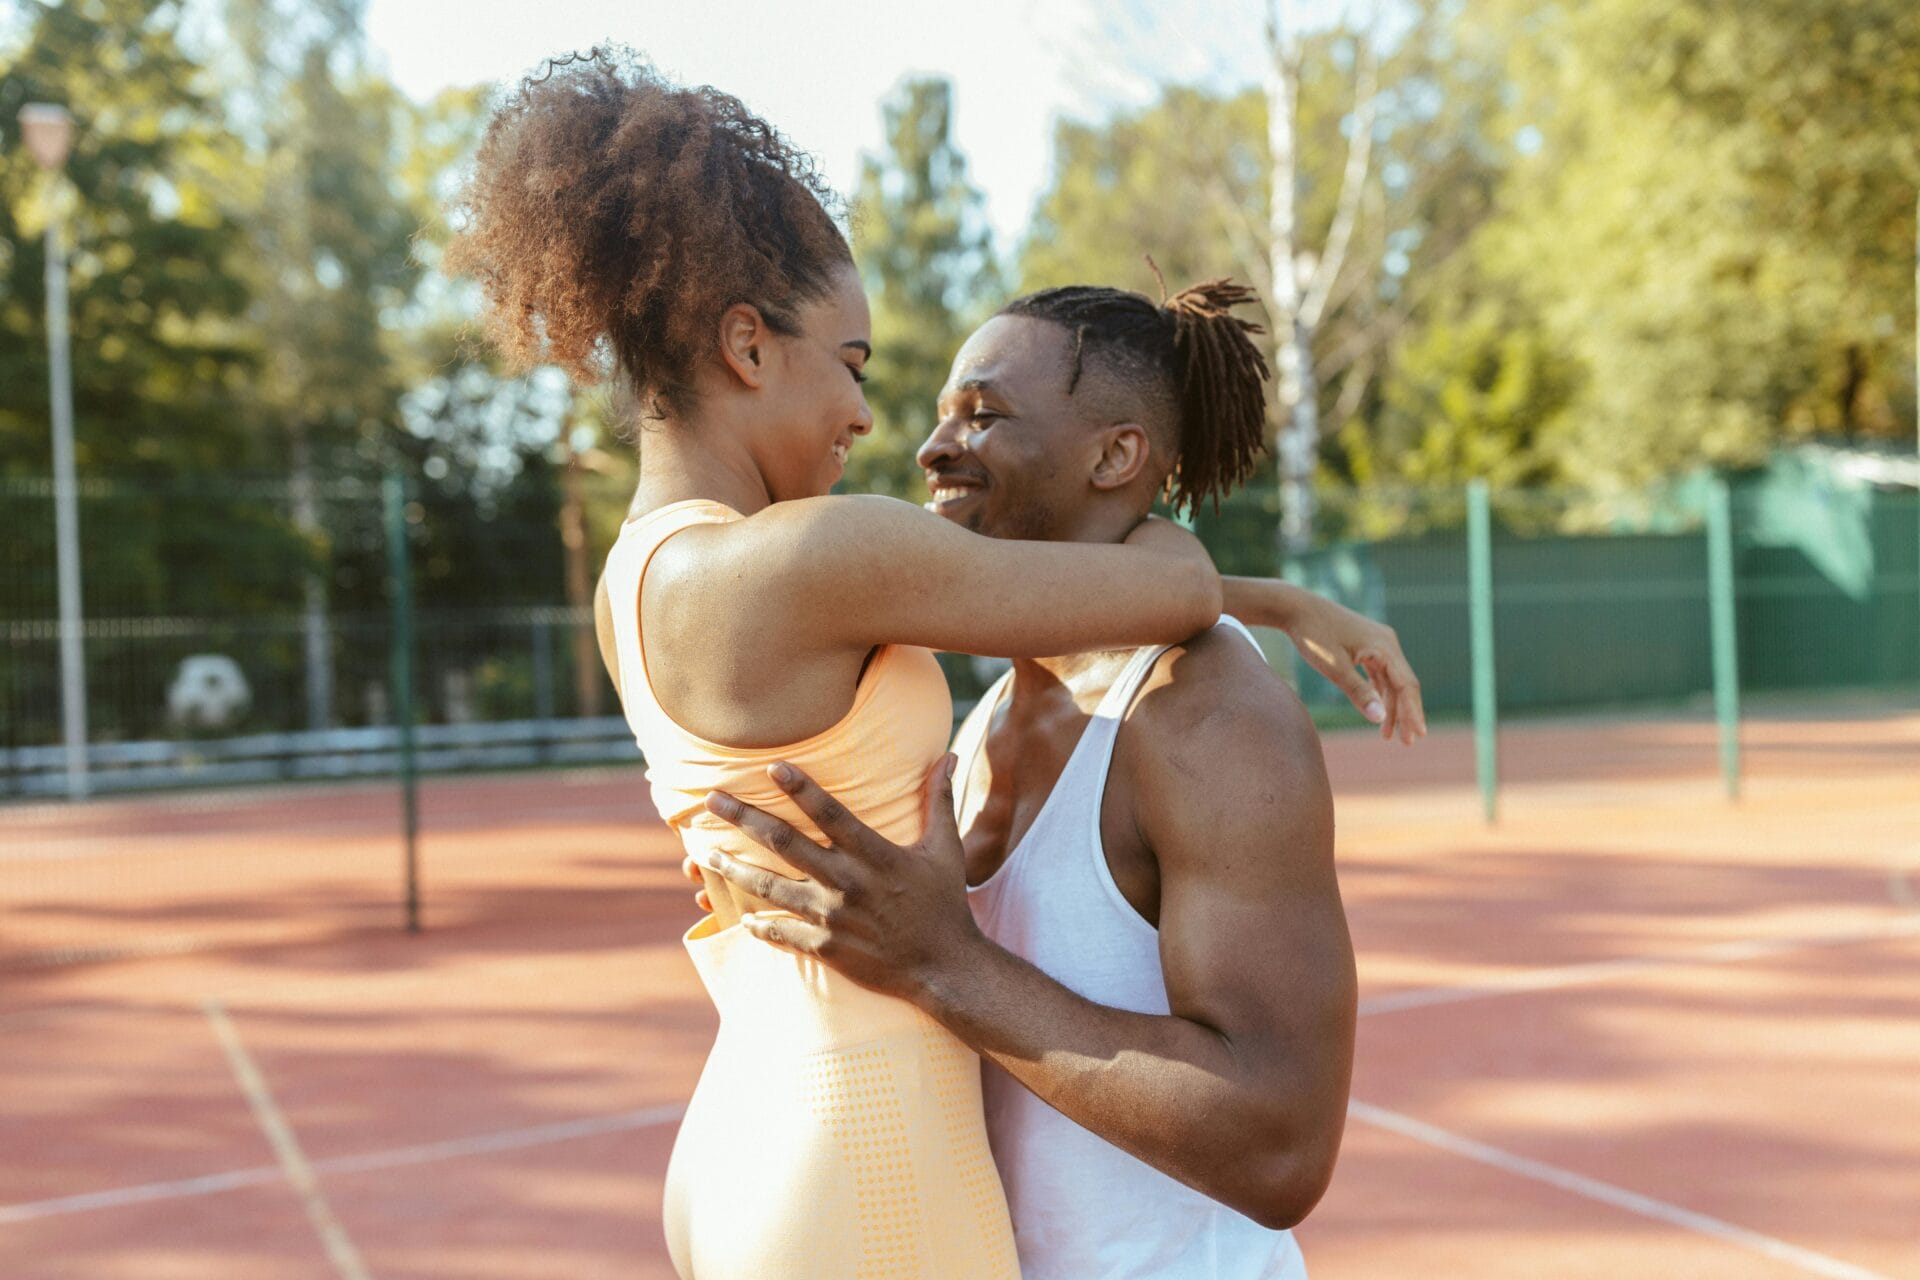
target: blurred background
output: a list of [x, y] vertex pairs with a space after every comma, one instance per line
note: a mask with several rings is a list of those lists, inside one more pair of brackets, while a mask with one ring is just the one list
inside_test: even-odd
[[[1755, 689], [1920, 681], [1914, 282], [1920, 223], [1920, 17], [1905, 3], [1420, 2], [1279, 7], [1189, 3], [894, 9], [882, 23], [809, 6], [750, 6], [723, 32], [684, 5], [452, 6], [408, 0], [15, 0], [0, 24], [0, 628], [0, 794], [35, 795], [392, 768], [395, 712], [384, 474], [404, 477], [420, 722], [431, 727], [427, 768], [630, 754], [586, 633], [587, 594], [635, 479], [635, 448], [616, 407], [550, 371], [507, 378], [467, 327], [474, 292], [435, 271], [461, 169], [499, 92], [541, 53], [623, 39], [683, 79], [721, 84], [816, 150], [841, 190], [875, 308], [877, 433], [854, 454], [850, 487], [919, 498], [913, 458], [951, 355], [972, 326], [1016, 292], [1078, 280], [1155, 290], [1148, 252], [1173, 286], [1230, 273], [1261, 291], [1276, 373], [1269, 469], [1199, 527], [1226, 568], [1296, 575], [1396, 623], [1441, 715], [1467, 707], [1465, 485], [1486, 483], [1498, 531], [1531, 544], [1497, 603], [1512, 708], [1684, 699], [1709, 682], [1704, 515], [1714, 476], [1732, 482], [1744, 684]], [[74, 595], [63, 654], [47, 273], [50, 223], [63, 238], [70, 324]], [[71, 113], [71, 150], [47, 165], [20, 143], [28, 103]]]
[[[1018, 292], [1075, 281], [1154, 291], [1228, 274], [1259, 290], [1275, 379], [1261, 474], [1195, 524], [1226, 571], [1287, 575], [1393, 624], [1422, 679], [1435, 733], [1414, 749], [1388, 748], [1273, 635], [1267, 649], [1314, 709], [1339, 804], [1341, 886], [1359, 955], [1361, 1032], [1346, 1154], [1329, 1198], [1301, 1230], [1316, 1276], [1917, 1276], [1920, 826], [1920, 7], [1907, 0], [894, 0], [887, 5], [659, 0], [0, 0], [0, 1145], [0, 1272], [11, 1280], [414, 1276], [434, 1280], [669, 1277], [656, 1210], [672, 1132], [715, 1029], [678, 937], [696, 916], [591, 638], [590, 592], [636, 483], [636, 442], [617, 402], [550, 369], [508, 377], [471, 330], [475, 291], [438, 271], [461, 174], [495, 101], [545, 56], [617, 40], [683, 81], [728, 89], [814, 152], [839, 192], [874, 309], [873, 434], [854, 450], [847, 487], [922, 499], [913, 459], [952, 355], [973, 326]], [[943, 654], [960, 710], [990, 673]]]

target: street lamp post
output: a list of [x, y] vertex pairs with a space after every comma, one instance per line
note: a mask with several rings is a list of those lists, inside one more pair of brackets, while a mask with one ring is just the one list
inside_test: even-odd
[[[77, 495], [74, 460], [67, 265], [59, 201], [51, 200], [46, 236], [45, 288], [51, 388], [52, 440], [63, 723], [69, 797], [77, 800], [88, 795], [87, 730], [82, 640]], [[74, 133], [70, 114], [58, 105], [29, 103], [18, 112], [23, 141], [41, 167], [56, 178], [63, 171]]]

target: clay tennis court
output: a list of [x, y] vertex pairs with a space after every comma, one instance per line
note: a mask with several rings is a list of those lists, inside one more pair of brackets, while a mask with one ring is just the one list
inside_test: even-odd
[[[398, 800], [389, 786], [327, 786], [0, 810], [0, 1278], [327, 1280], [332, 1277], [510, 1280], [669, 1277], [656, 1210], [675, 1125], [715, 1026], [677, 937], [695, 916], [671, 840], [644, 804], [636, 768], [437, 780], [422, 792], [426, 933], [400, 933]], [[1344, 891], [1359, 955], [1362, 1015], [1351, 1119], [1335, 1186], [1300, 1234], [1314, 1277], [1920, 1277], [1920, 708], [1907, 703], [1774, 707], [1746, 725], [1747, 795], [1722, 799], [1710, 722], [1684, 717], [1530, 722], [1504, 732], [1501, 822], [1482, 824], [1467, 731], [1444, 728], [1410, 752], [1353, 731], [1328, 734]]]

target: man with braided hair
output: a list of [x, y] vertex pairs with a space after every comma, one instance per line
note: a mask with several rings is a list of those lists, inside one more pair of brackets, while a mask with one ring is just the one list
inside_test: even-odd
[[[1332, 808], [1319, 745], [1307, 713], [1235, 621], [1226, 619], [1181, 645], [1017, 661], [960, 728], [956, 764], [935, 772], [927, 834], [913, 847], [882, 840], [797, 770], [777, 782], [833, 843], [824, 847], [761, 811], [717, 795], [708, 807], [811, 877], [789, 881], [722, 856], [710, 868], [780, 910], [755, 924], [760, 937], [828, 964], [861, 984], [910, 999], [986, 1059], [984, 1093], [991, 1146], [1008, 1194], [1023, 1275], [1030, 1280], [1142, 1277], [1304, 1277], [1290, 1229], [1316, 1205], [1331, 1177], [1344, 1123], [1355, 1023], [1355, 973], [1332, 861]], [[1104, 543], [1122, 540], [1161, 495], [1188, 509], [1246, 479], [1261, 449], [1265, 364], [1233, 310], [1251, 294], [1218, 280], [1163, 301], [1094, 286], [1048, 290], [1015, 300], [971, 337], [954, 361], [934, 432], [920, 449], [934, 511], [981, 534]], [[1416, 687], [1389, 630], [1356, 655], [1391, 703], [1382, 731], [1411, 740], [1423, 731]], [[1227, 607], [1274, 617], [1281, 583], [1228, 581]]]

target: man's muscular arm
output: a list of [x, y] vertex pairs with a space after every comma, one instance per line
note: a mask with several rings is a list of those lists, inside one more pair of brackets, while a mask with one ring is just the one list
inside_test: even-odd
[[1196, 641], [1174, 680], [1141, 700], [1122, 735], [1136, 804], [1139, 831], [1159, 862], [1161, 951], [1171, 1013], [1165, 1017], [1118, 1010], [1083, 998], [980, 934], [965, 906], [959, 842], [952, 825], [950, 787], [932, 799], [928, 838], [909, 850], [880, 841], [804, 778], [784, 786], [836, 844], [825, 850], [760, 812], [716, 796], [712, 807], [815, 877], [812, 882], [781, 880], [722, 859], [722, 874], [798, 916], [751, 919], [756, 936], [818, 957], [866, 985], [910, 999], [1065, 1115], [1166, 1173], [1272, 1228], [1292, 1226], [1317, 1203], [1330, 1178], [1344, 1120], [1356, 1012], [1353, 960], [1333, 870], [1331, 804], [1317, 740], [1300, 703], [1239, 638], [1213, 634]]
[[1333, 869], [1331, 803], [1319, 746], [1303, 707], [1239, 638], [1216, 634], [1195, 643], [1216, 650], [1178, 657], [1174, 681], [1142, 698], [1122, 736], [1129, 786], [1141, 835], [1158, 863], [1161, 883], [1160, 943], [1170, 1016], [1124, 1012], [1087, 1001], [983, 938], [976, 968], [937, 971], [918, 1000], [929, 1013], [1070, 1118], [1154, 1166], [1269, 1226], [1292, 1226], [1318, 1202], [1331, 1176], [1344, 1121], [1354, 1036], [1355, 984], [1352, 953]]

